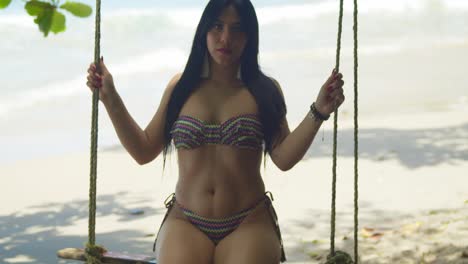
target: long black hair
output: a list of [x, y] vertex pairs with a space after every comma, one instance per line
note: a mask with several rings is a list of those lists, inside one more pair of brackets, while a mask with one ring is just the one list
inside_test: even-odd
[[201, 80], [201, 74], [205, 56], [208, 56], [206, 37], [223, 10], [230, 5], [234, 6], [241, 19], [241, 25], [247, 36], [247, 41], [241, 57], [241, 79], [255, 99], [258, 107], [260, 120], [263, 126], [263, 130], [265, 145], [263, 156], [265, 162], [266, 152], [271, 153], [273, 141], [279, 132], [281, 119], [286, 115], [286, 105], [283, 97], [275, 83], [261, 71], [258, 62], [259, 40], [259, 28], [256, 13], [250, 0], [210, 0], [203, 12], [195, 34], [190, 55], [184, 70], [178, 82], [175, 86], [169, 101], [166, 116], [166, 121], [164, 130], [163, 169], [164, 170], [167, 152], [170, 152], [172, 137], [170, 133], [173, 124], [178, 117], [182, 107], [190, 95], [198, 86]]

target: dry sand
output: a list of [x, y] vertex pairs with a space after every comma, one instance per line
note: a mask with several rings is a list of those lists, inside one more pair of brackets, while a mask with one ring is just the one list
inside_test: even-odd
[[[463, 110], [431, 112], [393, 116], [383, 116], [378, 119], [364, 119], [360, 121], [359, 198], [359, 250], [362, 263], [468, 263], [468, 111]], [[0, 216], [0, 263], [73, 263], [56, 259], [55, 250], [67, 247], [81, 247], [87, 239], [88, 181], [88, 154], [82, 153], [13, 163], [0, 166], [2, 181]], [[113, 250], [150, 254], [154, 237], [165, 213], [163, 201], [174, 189], [177, 176], [175, 155], [162, 179], [161, 157], [149, 165], [139, 166], [123, 151], [119, 149], [99, 152], [97, 234], [98, 242]], [[289, 171], [281, 172], [268, 160], [264, 178], [267, 188], [273, 193], [285, 244], [288, 263], [322, 263], [328, 251], [330, 235], [331, 173], [331, 121], [318, 134], [314, 143], [302, 161]], [[352, 253], [353, 241], [353, 165], [352, 124], [349, 115], [343, 112], [339, 135], [336, 246]], [[131, 215], [132, 209], [141, 209], [145, 214]]]

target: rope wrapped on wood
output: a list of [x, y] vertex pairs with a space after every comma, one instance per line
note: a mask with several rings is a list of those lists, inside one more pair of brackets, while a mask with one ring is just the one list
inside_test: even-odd
[[354, 263], [350, 255], [345, 252], [341, 251], [337, 251], [333, 253], [335, 254], [327, 256], [327, 261], [324, 263], [327, 264], [354, 264]]
[[103, 247], [98, 245], [92, 245], [88, 243], [86, 245], [85, 254], [86, 262], [92, 264], [100, 264], [104, 263], [102, 262], [103, 254], [108, 251]]

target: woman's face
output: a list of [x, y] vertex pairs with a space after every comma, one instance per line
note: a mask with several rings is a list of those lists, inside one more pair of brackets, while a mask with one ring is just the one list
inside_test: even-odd
[[238, 63], [242, 54], [247, 41], [247, 37], [241, 25], [240, 18], [234, 6], [231, 5], [224, 9], [207, 34], [207, 45], [208, 51], [215, 63], [226, 66]]

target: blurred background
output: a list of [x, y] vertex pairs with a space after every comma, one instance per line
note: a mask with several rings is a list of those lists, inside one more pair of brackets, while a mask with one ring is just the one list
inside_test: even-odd
[[[0, 12], [0, 74], [0, 164], [19, 160], [87, 150], [89, 145], [91, 94], [86, 86], [86, 69], [93, 60], [94, 44], [94, 18], [80, 19], [67, 15], [67, 32], [44, 38], [31, 17], [26, 14], [21, 1], [13, 1], [10, 7]], [[468, 58], [468, 2], [463, 0], [360, 0], [359, 5], [359, 105], [361, 118], [376, 116], [380, 118], [388, 114], [453, 109], [468, 110], [466, 62]], [[146, 126], [156, 110], [163, 90], [172, 76], [183, 69], [191, 46], [193, 35], [205, 2], [201, 0], [152, 1], [148, 0], [131, 1], [114, 0], [103, 2], [101, 52], [115, 80], [116, 86], [131, 113], [142, 127]], [[321, 0], [254, 0], [260, 25], [260, 62], [264, 72], [278, 80], [283, 87], [288, 107], [288, 118], [291, 127], [301, 121], [335, 64], [338, 13], [339, 1]], [[352, 117], [352, 1], [345, 1], [342, 59], [341, 70], [344, 75], [347, 102], [341, 108], [342, 118]], [[105, 148], [118, 144], [118, 140], [106, 115], [101, 107], [99, 146]], [[94, 1], [83, 0], [94, 7]]]

